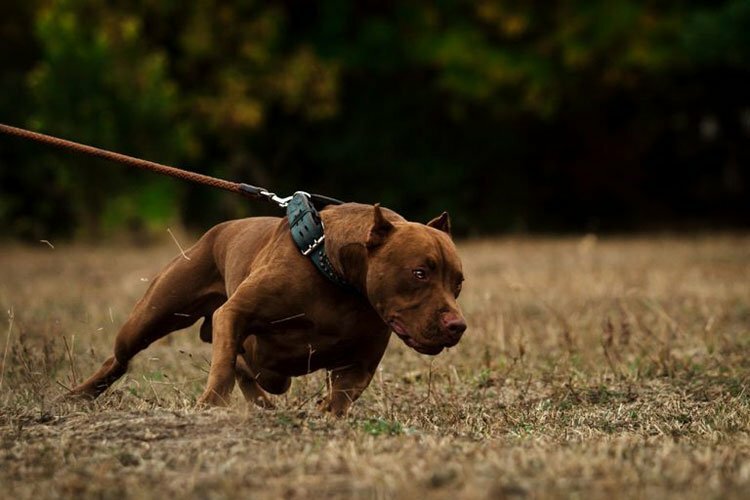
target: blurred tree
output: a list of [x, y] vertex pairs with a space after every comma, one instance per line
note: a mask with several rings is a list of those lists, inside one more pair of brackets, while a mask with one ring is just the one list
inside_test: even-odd
[[[361, 201], [380, 201], [414, 218], [426, 219], [445, 208], [452, 210], [458, 231], [626, 229], [689, 222], [747, 224], [750, 214], [747, 206], [750, 122], [750, 1], [711, 2], [591, 1], [520, 2], [511, 0], [384, 2], [195, 1], [47, 0], [8, 1], [12, 22], [0, 21], [0, 38], [16, 50], [2, 59], [0, 115], [50, 133], [221, 176], [265, 185], [282, 192], [303, 188]], [[1, 141], [0, 216], [12, 234], [32, 236], [49, 233], [94, 235], [134, 227], [150, 231], [178, 218], [202, 228], [218, 220], [266, 210], [241, 199], [88, 160]]]
[[[27, 75], [26, 82], [30, 112], [25, 123], [33, 129], [120, 151], [142, 155], [166, 162], [178, 160], [185, 148], [187, 127], [174, 125], [179, 102], [176, 88], [166, 73], [164, 53], [147, 48], [141, 38], [142, 26], [137, 17], [106, 9], [106, 1], [55, 1], [39, 7], [34, 24], [40, 53], [38, 63]], [[11, 196], [23, 197], [25, 202], [16, 202], [22, 213], [15, 215], [14, 225], [20, 233], [32, 230], [52, 234], [61, 230], [91, 237], [110, 229], [159, 227], [176, 217], [181, 186], [158, 178], [147, 178], [88, 159], [82, 159], [37, 148], [24, 169], [14, 165], [16, 188]], [[36, 224], [24, 224], [25, 220], [34, 220]], [[33, 199], [29, 199], [27, 193], [34, 193]]]

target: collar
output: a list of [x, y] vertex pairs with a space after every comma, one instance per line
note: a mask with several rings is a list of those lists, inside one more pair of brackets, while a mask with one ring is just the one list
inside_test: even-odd
[[318, 212], [310, 201], [309, 195], [297, 191], [289, 202], [286, 209], [291, 235], [297, 247], [304, 256], [308, 257], [319, 271], [330, 281], [344, 288], [351, 288], [350, 284], [335, 270], [326, 254], [325, 247], [325, 235], [323, 223]]

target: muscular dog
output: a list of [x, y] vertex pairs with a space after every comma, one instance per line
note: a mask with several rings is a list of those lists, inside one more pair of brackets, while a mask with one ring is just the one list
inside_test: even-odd
[[93, 376], [72, 390], [75, 395], [95, 398], [126, 372], [130, 359], [153, 342], [204, 317], [199, 336], [213, 346], [207, 386], [198, 403], [209, 405], [226, 405], [236, 380], [246, 399], [262, 406], [272, 406], [267, 394], [283, 394], [290, 386], [291, 378], [325, 368], [329, 373], [328, 393], [321, 404], [322, 410], [343, 416], [368, 385], [387, 347], [391, 330], [410, 347], [423, 354], [435, 355], [458, 342], [467, 327], [457, 302], [463, 279], [461, 262], [450, 236], [450, 222], [446, 212], [425, 225], [406, 221], [395, 212], [376, 206], [349, 203], [324, 209], [320, 214], [326, 229], [325, 250], [335, 271], [352, 286], [346, 289], [326, 279], [294, 245], [286, 218], [258, 217], [226, 222], [213, 227], [191, 248], [174, 259], [156, 277], [119, 332], [115, 340], [114, 353]]

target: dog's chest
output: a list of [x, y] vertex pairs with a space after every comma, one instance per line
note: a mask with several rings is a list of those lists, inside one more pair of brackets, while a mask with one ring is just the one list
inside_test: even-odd
[[341, 367], [356, 361], [358, 357], [366, 355], [367, 346], [373, 343], [373, 339], [389, 335], [389, 331], [382, 322], [368, 311], [364, 313], [350, 312], [339, 316], [338, 320], [329, 317], [309, 319], [307, 325], [279, 325], [272, 331], [257, 336], [255, 360], [258, 366], [289, 376], [303, 375], [319, 369]]

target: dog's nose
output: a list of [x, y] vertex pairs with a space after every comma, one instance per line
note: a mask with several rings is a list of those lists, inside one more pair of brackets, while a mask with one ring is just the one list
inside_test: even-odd
[[457, 315], [451, 314], [444, 314], [442, 317], [443, 327], [449, 332], [451, 336], [455, 338], [459, 338], [463, 334], [467, 327], [465, 320], [461, 317]]

